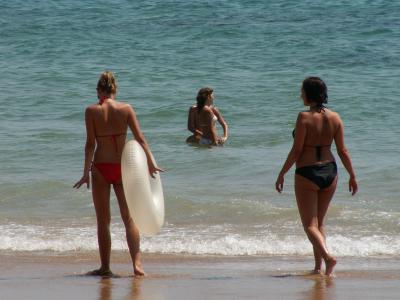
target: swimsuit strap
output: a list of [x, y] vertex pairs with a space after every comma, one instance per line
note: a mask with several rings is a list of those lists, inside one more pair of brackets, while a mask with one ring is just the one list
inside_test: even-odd
[[[329, 147], [332, 145], [330, 144], [328, 145], [304, 145], [304, 147], [311, 147], [316, 149], [316, 157], [319, 162], [321, 159], [321, 148], [324, 147]], [[322, 103], [315, 106], [316, 107], [318, 112], [320, 113], [320, 112], [325, 110], [326, 106], [325, 107]], [[292, 137], [295, 138], [296, 133], [296, 129], [293, 129], [292, 133]], [[320, 141], [322, 135], [322, 133], [319, 138]], [[325, 120], [324, 118], [323, 123]]]
[[114, 134], [100, 135], [96, 135], [96, 137], [110, 137], [114, 136], [115, 137], [119, 136], [126, 135], [126, 133], [116, 133], [118, 134]]
[[330, 144], [328, 145], [304, 145], [304, 147], [321, 147], [319, 148], [324, 147], [329, 147], [332, 145]]
[[329, 147], [332, 145], [330, 144], [328, 145], [304, 145], [304, 147], [306, 147], [315, 148], [316, 152], [316, 157], [318, 161], [321, 161], [321, 148], [325, 147]]
[[316, 151], [316, 157], [318, 161], [321, 161], [321, 156], [322, 158], [321, 152], [321, 148], [325, 147], [329, 147], [332, 145], [304, 145], [304, 147], [314, 147]]
[[[316, 157], [318, 161], [321, 161], [321, 148], [324, 147], [331, 146], [329, 145], [315, 145], [316, 153]], [[326, 125], [327, 119], [325, 115], [323, 115], [322, 118], [322, 126], [320, 135], [318, 140], [320, 141], [322, 137], [322, 132], [324, 128], [324, 125]], [[325, 111], [325, 106], [321, 103], [316, 106], [319, 113], [321, 113], [321, 111]]]
[[314, 106], [319, 114], [320, 113], [322, 112], [320, 111], [325, 111], [325, 108], [328, 108], [322, 103], [320, 103]]
[[103, 97], [99, 99], [98, 104], [101, 105], [106, 101], [104, 100], [110, 99], [110, 97]]
[[[118, 146], [116, 138], [119, 136], [122, 136], [127, 134], [125, 133], [118, 133], [116, 134], [100, 135], [96, 135], [97, 138], [104, 137], [110, 137], [115, 146], [116, 152], [118, 152]], [[110, 99], [110, 97], [102, 97], [101, 99], [100, 97], [98, 104], [101, 105], [106, 101], [104, 100]], [[102, 106], [101, 108], [103, 109]]]
[[95, 137], [110, 137], [115, 147], [115, 151], [118, 152], [118, 147], [117, 140], [116, 138], [120, 136], [126, 135], [126, 133], [118, 133], [120, 134], [116, 134], [102, 135], [98, 135]]

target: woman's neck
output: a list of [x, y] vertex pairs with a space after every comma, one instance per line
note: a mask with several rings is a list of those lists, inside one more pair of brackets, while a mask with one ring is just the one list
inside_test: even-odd
[[317, 103], [313, 103], [309, 106], [309, 110], [312, 112], [319, 112], [323, 111], [325, 107], [322, 103], [316, 104]]
[[114, 99], [113, 95], [104, 95], [100, 97], [99, 98], [99, 104], [102, 104], [108, 100], [109, 100], [113, 101]]

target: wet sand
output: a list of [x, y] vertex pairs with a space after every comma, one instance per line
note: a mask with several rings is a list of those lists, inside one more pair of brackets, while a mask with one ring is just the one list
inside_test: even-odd
[[358, 260], [342, 258], [339, 262], [333, 279], [318, 275], [307, 275], [307, 271], [312, 264], [312, 257], [212, 257], [177, 255], [143, 255], [143, 263], [148, 276], [141, 278], [133, 278], [128, 253], [112, 253], [112, 269], [117, 276], [113, 278], [103, 278], [85, 275], [85, 273], [98, 267], [98, 258], [96, 253], [69, 253], [61, 255], [54, 255], [43, 253], [22, 253], [2, 252], [0, 256], [0, 299], [12, 300], [17, 299], [94, 299], [101, 300], [124, 299], [154, 300], [179, 299], [299, 299], [399, 299], [400, 291], [400, 260], [390, 258], [375, 258]]

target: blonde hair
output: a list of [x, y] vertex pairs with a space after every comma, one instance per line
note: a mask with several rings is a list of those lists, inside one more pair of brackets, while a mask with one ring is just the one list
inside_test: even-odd
[[104, 93], [109, 94], [116, 94], [117, 90], [117, 86], [116, 81], [114, 75], [111, 71], [106, 71], [102, 73], [98, 81], [97, 86], [97, 90]]

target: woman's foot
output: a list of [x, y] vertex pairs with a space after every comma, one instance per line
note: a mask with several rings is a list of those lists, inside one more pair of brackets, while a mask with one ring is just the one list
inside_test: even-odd
[[134, 271], [134, 275], [137, 276], [144, 276], [145, 274], [145, 273], [142, 267], [141, 260], [141, 253], [139, 252], [138, 251], [134, 257], [133, 267]]
[[327, 260], [326, 259], [325, 265], [326, 263], [326, 268], [325, 275], [329, 276], [329, 277], [333, 276], [333, 270], [335, 266], [337, 263], [337, 259], [334, 257], [332, 257]]
[[114, 275], [110, 269], [105, 269], [99, 268], [101, 269], [98, 269], [91, 271], [85, 274], [89, 276], [94, 276], [109, 277], [113, 277]]
[[134, 275], [137, 276], [144, 276], [145, 274], [145, 273], [142, 267], [140, 262], [136, 262], [134, 265]]

